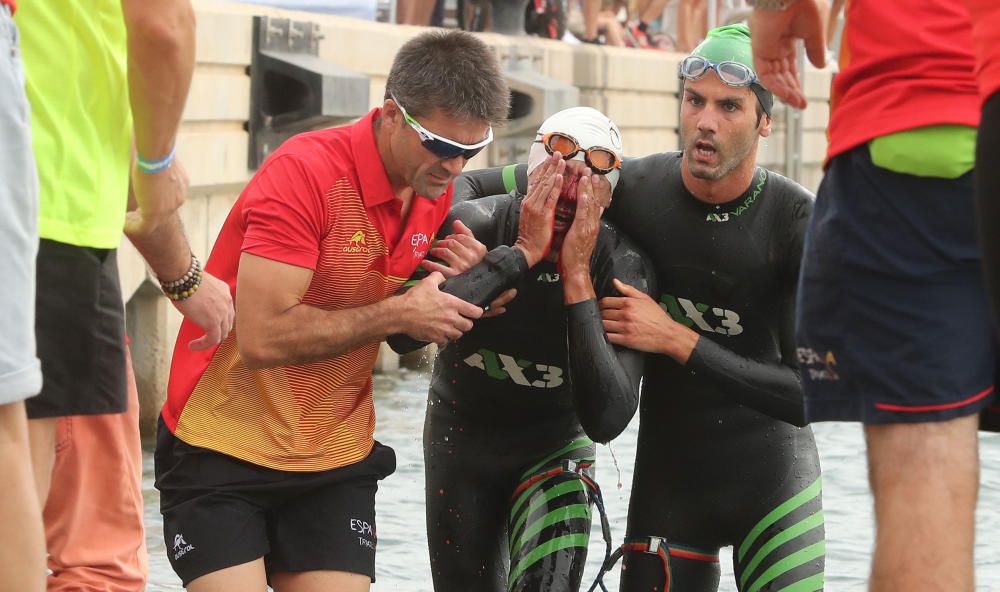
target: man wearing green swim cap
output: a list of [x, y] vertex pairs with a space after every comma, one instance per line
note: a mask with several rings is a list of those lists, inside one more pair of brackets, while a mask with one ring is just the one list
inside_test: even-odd
[[800, 185], [755, 165], [759, 139], [771, 134], [772, 95], [757, 80], [746, 25], [718, 27], [678, 67], [683, 86], [680, 119], [682, 151], [626, 160], [608, 217], [652, 257], [660, 293], [651, 298], [620, 284], [624, 297], [601, 300], [604, 326], [611, 343], [647, 352], [637, 451], [623, 556], [621, 591], [715, 592], [720, 583], [719, 548], [733, 547], [733, 573], [739, 590], [823, 590], [825, 545], [818, 455], [811, 429], [806, 427], [793, 336], [796, 287], [806, 223], [814, 200]]
[[[734, 126], [735, 120], [730, 116], [718, 120], [728, 130], [723, 134], [705, 129], [704, 124], [682, 126], [682, 142], [686, 167], [692, 177], [712, 181], [718, 181], [727, 177], [739, 166], [753, 168], [758, 138], [769, 136], [773, 97], [757, 80], [748, 39], [750, 30], [743, 24], [721, 27], [711, 30], [706, 38], [679, 66], [685, 104], [699, 107], [708, 99], [706, 89], [715, 89], [717, 97], [724, 101], [723, 108], [729, 115], [737, 114], [736, 103], [755, 113], [756, 124], [752, 126]], [[717, 75], [705, 78], [705, 74], [712, 71]]]

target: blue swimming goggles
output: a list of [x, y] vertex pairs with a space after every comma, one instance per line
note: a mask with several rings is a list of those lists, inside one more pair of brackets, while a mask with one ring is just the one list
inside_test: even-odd
[[754, 72], [744, 64], [733, 61], [723, 61], [716, 64], [701, 56], [690, 56], [679, 62], [678, 71], [679, 77], [686, 80], [697, 80], [710, 70], [714, 70], [722, 82], [732, 87], [748, 87], [760, 81]]
[[405, 121], [416, 131], [421, 140], [422, 146], [436, 156], [442, 159], [452, 159], [460, 156], [467, 160], [474, 157], [493, 141], [493, 132], [492, 127], [489, 128], [486, 138], [480, 142], [469, 145], [460, 143], [433, 133], [428, 130], [407, 113], [405, 109], [394, 96], [389, 94], [404, 116]]

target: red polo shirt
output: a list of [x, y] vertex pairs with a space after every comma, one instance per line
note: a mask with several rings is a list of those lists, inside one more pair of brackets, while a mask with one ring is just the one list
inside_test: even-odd
[[[841, 47], [841, 71], [834, 77], [831, 104], [828, 159], [875, 138], [920, 127], [949, 124], [977, 127], [980, 115], [980, 100], [977, 93], [972, 25], [964, 0], [856, 0], [847, 3], [844, 35]], [[992, 4], [998, 0], [981, 0]]]
[[[436, 200], [415, 196], [406, 220], [400, 218], [401, 202], [394, 197], [374, 140], [373, 122], [380, 112], [377, 108], [354, 125], [302, 134], [287, 141], [267, 161], [244, 190], [223, 226], [205, 269], [230, 284], [235, 295], [238, 262], [242, 251], [315, 272], [302, 302], [320, 308], [336, 310], [372, 304], [396, 292], [426, 255], [428, 240], [443, 222], [451, 204], [452, 188]], [[294, 471], [322, 471], [363, 460], [373, 446], [372, 372], [379, 344], [373, 343], [337, 357], [308, 364], [250, 370], [240, 357], [234, 330], [214, 351], [190, 352], [186, 344], [204, 332], [185, 319], [175, 346], [166, 403], [161, 413], [167, 426], [180, 440], [270, 468]]]

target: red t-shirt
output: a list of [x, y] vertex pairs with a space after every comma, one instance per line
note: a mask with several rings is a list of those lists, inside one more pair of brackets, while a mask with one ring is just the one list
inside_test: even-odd
[[977, 61], [976, 72], [981, 98], [985, 100], [1000, 90], [1000, 0], [966, 0], [973, 25], [973, 36]]
[[978, 127], [980, 108], [974, 73], [975, 62], [972, 50], [972, 24], [963, 0], [853, 0], [847, 3], [846, 23], [841, 54], [841, 71], [833, 78], [828, 159], [875, 138], [902, 131], [934, 125], [951, 124]]
[[[380, 112], [377, 108], [354, 125], [302, 134], [287, 141], [265, 163], [239, 197], [221, 231], [205, 269], [229, 284], [235, 296], [239, 258], [244, 252], [315, 271], [302, 302], [320, 308], [336, 310], [372, 304], [396, 292], [428, 252], [429, 240], [443, 222], [451, 204], [452, 188], [436, 200], [415, 196], [405, 221], [400, 218], [401, 202], [394, 196], [374, 141], [373, 122]], [[185, 319], [174, 349], [167, 400], [162, 412], [166, 426], [183, 441], [277, 470], [321, 471], [363, 460], [373, 446], [372, 370], [377, 356], [377, 342], [337, 357], [312, 363], [264, 369], [248, 369], [238, 351], [235, 330], [213, 350], [192, 353], [186, 344], [204, 332]]]

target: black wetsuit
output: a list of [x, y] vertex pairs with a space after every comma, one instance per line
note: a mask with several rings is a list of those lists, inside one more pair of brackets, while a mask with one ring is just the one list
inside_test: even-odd
[[[442, 285], [443, 290], [483, 306], [504, 289], [515, 286], [519, 292], [500, 317], [481, 319], [470, 332], [440, 351], [435, 363], [425, 423], [426, 511], [434, 589], [438, 592], [502, 592], [506, 590], [574, 591], [579, 588], [586, 556], [591, 520], [594, 441], [607, 441], [622, 432], [636, 411], [643, 354], [608, 343], [595, 299], [565, 306], [557, 266], [544, 261], [529, 270], [521, 252], [510, 248], [517, 236], [521, 197], [513, 192], [455, 205], [441, 232], [451, 228], [451, 219], [460, 218], [491, 251], [482, 264]], [[597, 298], [617, 294], [610, 282], [615, 277], [646, 292], [652, 291], [652, 272], [646, 258], [613, 227], [603, 222], [590, 264]], [[402, 338], [389, 339], [395, 349], [411, 349]]]
[[[651, 257], [657, 274], [660, 303], [674, 319], [694, 329], [701, 337], [686, 367], [665, 356], [649, 355], [646, 359], [637, 456], [630, 502], [622, 592], [661, 590], [700, 592], [717, 590], [719, 581], [718, 550], [733, 545], [735, 577], [741, 591], [780, 590], [796, 583], [796, 590], [819, 590], [823, 588], [824, 538], [818, 455], [810, 428], [803, 428], [803, 405], [793, 338], [794, 300], [804, 235], [813, 197], [801, 186], [759, 167], [745, 195], [717, 207], [700, 201], [688, 192], [681, 181], [679, 153], [664, 153], [625, 161], [608, 216]], [[500, 168], [480, 173], [500, 176]]]

